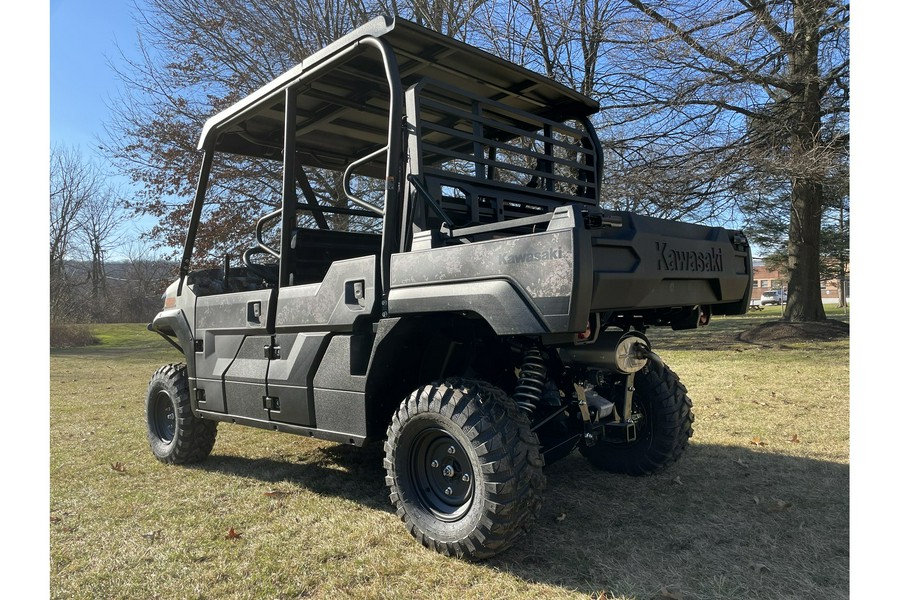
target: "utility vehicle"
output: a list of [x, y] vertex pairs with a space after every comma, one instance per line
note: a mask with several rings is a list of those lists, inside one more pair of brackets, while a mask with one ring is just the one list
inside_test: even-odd
[[185, 362], [161, 367], [151, 379], [145, 407], [152, 452], [165, 463], [202, 461], [212, 450], [219, 421], [362, 446], [383, 441], [387, 494], [408, 531], [425, 546], [449, 555], [479, 560], [508, 548], [536, 520], [545, 485], [544, 466], [578, 449], [594, 466], [618, 473], [651, 474], [677, 460], [692, 433], [692, 405], [678, 377], [651, 351], [648, 328], [696, 329], [715, 315], [747, 312], [753, 260], [742, 233], [601, 208], [602, 149], [590, 119], [599, 104], [539, 74], [398, 18], [379, 18], [348, 34], [208, 121], [199, 138], [202, 161], [178, 278], [164, 293], [164, 308], [149, 325], [183, 353]]

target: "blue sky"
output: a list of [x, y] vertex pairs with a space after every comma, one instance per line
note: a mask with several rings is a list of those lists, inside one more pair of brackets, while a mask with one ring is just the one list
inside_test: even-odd
[[107, 105], [118, 95], [119, 84], [109, 64], [110, 60], [119, 62], [117, 45], [127, 53], [133, 53], [137, 39], [130, 15], [132, 2], [125, 0], [50, 0], [50, 143], [63, 143], [80, 146], [87, 155], [93, 154], [96, 147], [96, 139], [102, 132], [103, 123], [108, 113]]
[[[137, 50], [137, 35], [131, 16], [134, 3], [141, 4], [142, 0], [50, 0], [49, 10], [50, 56], [50, 122], [49, 140], [51, 145], [58, 144], [79, 148], [86, 159], [92, 159], [102, 167], [108, 167], [107, 159], [98, 150], [110, 112], [108, 108], [120, 94], [122, 85], [110, 63], [122, 64], [121, 53], [134, 57]], [[150, 216], [128, 221], [123, 227], [127, 236], [132, 239], [136, 238], [139, 231], [149, 229], [155, 222]], [[110, 169], [110, 182], [127, 192], [131, 183], [125, 176], [117, 175]]]

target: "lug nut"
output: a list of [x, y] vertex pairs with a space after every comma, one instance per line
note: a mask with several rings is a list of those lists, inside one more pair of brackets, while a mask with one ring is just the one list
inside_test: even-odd
[[449, 446], [447, 450], [447, 453], [453, 455], [451, 454], [455, 454], [456, 451], [454, 446]]
[[454, 476], [455, 472], [452, 466], [448, 465], [444, 467], [443, 472], [444, 477], [448, 478], [452, 478]]
[[440, 467], [439, 466], [439, 462], [436, 459], [431, 462], [431, 467], [436, 468]]
[[463, 474], [461, 478], [462, 481], [465, 482], [469, 482], [470, 478], [469, 474]]
[[445, 494], [449, 496], [450, 495], [453, 493], [452, 488], [448, 487], [445, 491]]

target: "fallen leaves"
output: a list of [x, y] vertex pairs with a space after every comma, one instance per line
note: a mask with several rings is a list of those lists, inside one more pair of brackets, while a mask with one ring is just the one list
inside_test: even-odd
[[113, 463], [110, 465], [113, 470], [120, 473], [124, 473], [126, 472], [126, 468], [124, 464], [120, 462], [116, 461], [118, 462]]
[[674, 483], [678, 485], [684, 485], [680, 478], [680, 476], [676, 476], [673, 480]]
[[[764, 441], [761, 437], [757, 435], [750, 440], [750, 444], [753, 446], [760, 447], [767, 446], [768, 442]], [[794, 433], [790, 438], [785, 441], [795, 444], [800, 444], [801, 440], [798, 433]]]
[[236, 532], [234, 528], [232, 527], [231, 527], [225, 537], [225, 539], [233, 540], [236, 539], [240, 539], [242, 535], [241, 533]]
[[559, 523], [560, 522], [564, 521], [566, 517], [566, 513], [564, 512], [561, 513], [555, 517], [555, 521]]
[[142, 534], [142, 537], [147, 538], [151, 543], [161, 538], [161, 528], [156, 530]]

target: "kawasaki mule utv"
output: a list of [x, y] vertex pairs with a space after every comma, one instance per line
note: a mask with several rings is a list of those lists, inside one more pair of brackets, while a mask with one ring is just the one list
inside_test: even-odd
[[184, 363], [164, 366], [151, 379], [145, 407], [150, 445], [158, 460], [171, 463], [199, 462], [211, 453], [220, 421], [358, 445], [383, 442], [388, 494], [406, 528], [421, 544], [445, 554], [478, 559], [507, 549], [533, 522], [541, 505], [545, 465], [578, 449], [594, 466], [617, 473], [651, 474], [681, 456], [692, 433], [691, 402], [677, 376], [653, 352], [646, 333], [651, 326], [689, 329], [704, 325], [714, 314], [744, 314], [750, 301], [752, 260], [742, 233], [600, 208], [602, 151], [590, 118], [598, 103], [540, 75], [402, 19], [379, 18], [348, 34], [205, 123], [199, 143], [203, 159], [178, 279], [166, 290], [164, 308], [149, 326], [184, 353]]

